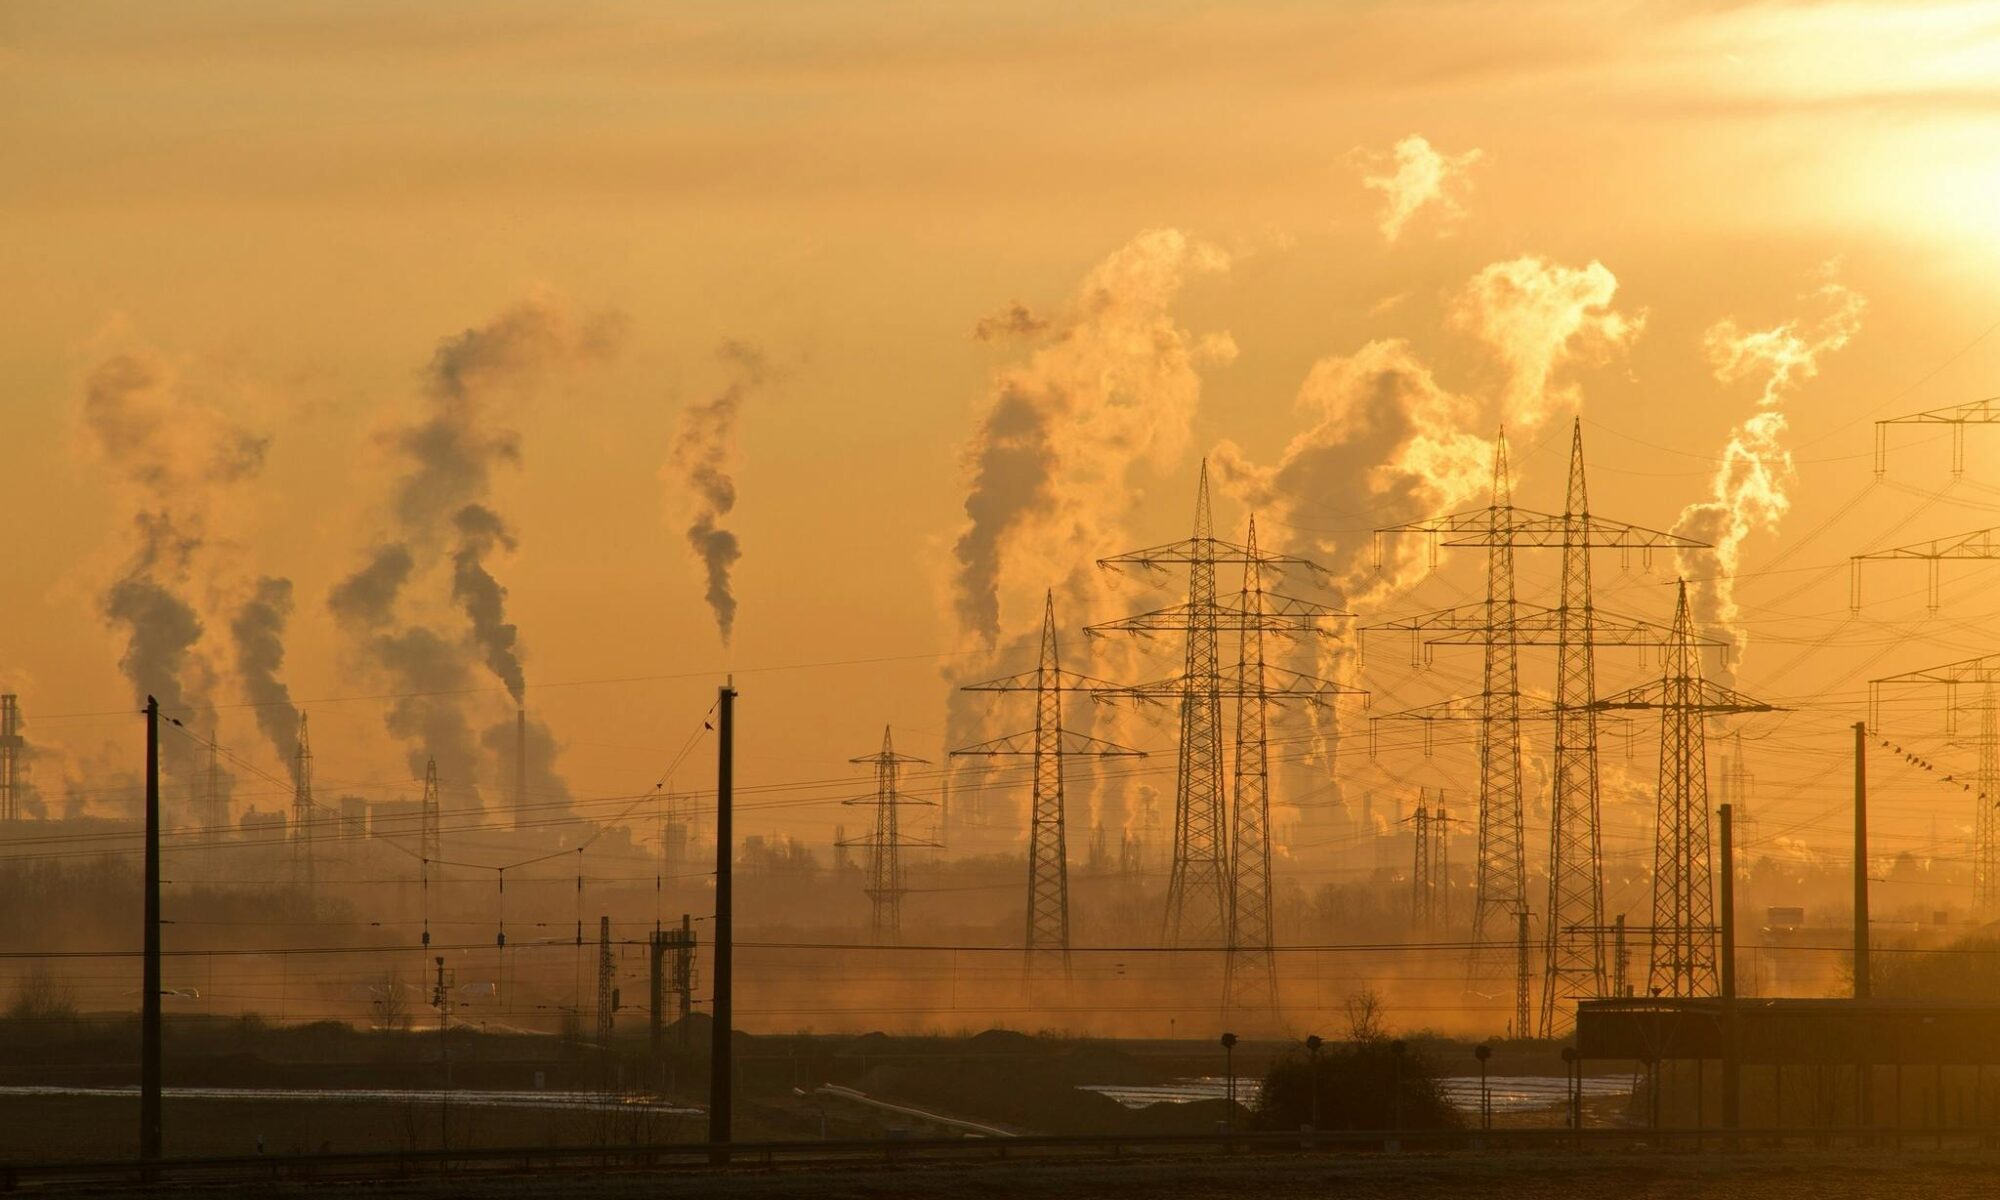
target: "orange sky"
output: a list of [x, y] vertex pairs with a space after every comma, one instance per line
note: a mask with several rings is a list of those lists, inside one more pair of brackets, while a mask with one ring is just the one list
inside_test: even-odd
[[[255, 577], [286, 576], [297, 589], [284, 677], [312, 714], [322, 787], [396, 789], [410, 774], [377, 700], [324, 701], [397, 690], [354, 654], [325, 600], [384, 535], [402, 465], [383, 437], [420, 419], [437, 346], [524, 304], [619, 330], [603, 353], [569, 354], [525, 387], [495, 387], [481, 419], [519, 433], [520, 463], [495, 466], [489, 499], [519, 540], [490, 561], [518, 627], [531, 704], [565, 747], [558, 767], [579, 798], [646, 789], [697, 725], [722, 671], [740, 672], [745, 779], [774, 782], [836, 778], [892, 724], [902, 746], [934, 757], [947, 734], [939, 654], [968, 648], [953, 608], [953, 547], [965, 530], [968, 454], [1001, 379], [1127, 387], [1144, 452], [1107, 451], [1098, 427], [1068, 427], [1061, 528], [1003, 555], [1002, 637], [1028, 633], [1061, 546], [1146, 545], [1184, 532], [1196, 460], [1225, 442], [1237, 468], [1271, 470], [1298, 436], [1357, 419], [1330, 391], [1368, 344], [1401, 338], [1475, 438], [1527, 405], [1548, 415], [1516, 436], [1521, 502], [1556, 508], [1566, 418], [1582, 406], [1597, 512], [1664, 527], [1707, 494], [1715, 458], [1758, 403], [1762, 373], [1718, 379], [1712, 329], [1832, 334], [1831, 278], [1866, 304], [1783, 401], [1799, 463], [1780, 530], [1749, 533], [1742, 562], [1746, 691], [1822, 703], [1782, 719], [1758, 768], [1772, 823], [1811, 843], [1839, 840], [1820, 775], [1867, 677], [1980, 653], [1991, 625], [1978, 570], [1953, 571], [1944, 614], [1925, 623], [1919, 577], [1879, 576], [1863, 621], [1845, 623], [1847, 554], [1987, 523], [1996, 448], [1976, 432], [1968, 480], [1912, 517], [1942, 480], [1943, 451], [1913, 439], [1869, 496], [1870, 419], [1994, 393], [2000, 252], [2000, 5], [1167, 5], [1079, 14], [1070, 6], [507, 4], [16, 5], [1, 19], [0, 360], [7, 385], [0, 500], [12, 517], [0, 590], [0, 673], [23, 694], [45, 794], [100, 779], [135, 756], [137, 723], [98, 715], [132, 701], [101, 598], [131, 559], [135, 505], [84, 422], [85, 381], [117, 354], [141, 355], [173, 380], [162, 395], [270, 439], [259, 473], [198, 502], [208, 541], [185, 581], [219, 702], [242, 699], [219, 637]], [[689, 501], [669, 466], [682, 413], [730, 385], [725, 339], [759, 346], [767, 369], [739, 414], [735, 642], [721, 648], [683, 532]], [[1468, 307], [1469, 282], [1492, 265], [1524, 261], [1615, 280], [1615, 291], [1534, 386]], [[1366, 477], [1260, 494], [1238, 474], [1231, 495], [1261, 498], [1275, 538], [1368, 527], [1383, 510]], [[1416, 134], [1450, 160], [1445, 188], [1385, 237], [1391, 147]], [[1396, 651], [1370, 657], [1366, 683], [1416, 701], [1463, 684], [1477, 666], [1463, 651], [1414, 681]], [[1915, 783], [1883, 811], [1915, 840], [1963, 806]], [[1118, 256], [1156, 230], [1180, 231], [1173, 280], [1127, 278]], [[1415, 591], [1371, 596], [1372, 613], [1453, 602], [1477, 586], [1465, 563]], [[1622, 585], [1605, 557], [1605, 600], [1664, 620], [1669, 568]], [[839, 811], [801, 803], [749, 823], [825, 838]], [[247, 710], [224, 710], [221, 739], [277, 771]], [[979, 341], [975, 328], [1018, 302], [1049, 330]], [[1397, 775], [1470, 788], [1463, 763], [1404, 756]], [[447, 586], [431, 580], [412, 618], [460, 636]], [[1132, 320], [1091, 315], [1108, 270]], [[1385, 765], [1356, 760], [1342, 786], [1389, 786]], [[477, 727], [507, 714], [499, 691], [468, 700]], [[1160, 332], [1184, 336], [1185, 363], [1159, 368]], [[1623, 658], [1602, 670], [1606, 691], [1641, 677]], [[1839, 515], [1771, 577], [1755, 572]], [[1523, 563], [1524, 594], [1546, 586], [1548, 565]], [[1137, 593], [1100, 597], [1104, 613], [1148, 602]], [[1848, 646], [1801, 652], [1835, 630]]]

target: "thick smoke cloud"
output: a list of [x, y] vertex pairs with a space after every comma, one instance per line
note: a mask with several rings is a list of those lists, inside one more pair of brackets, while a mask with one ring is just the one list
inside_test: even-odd
[[498, 515], [484, 506], [475, 504], [460, 509], [454, 521], [459, 533], [458, 549], [454, 552], [452, 593], [470, 623], [473, 639], [483, 652], [486, 666], [503, 682], [517, 706], [524, 701], [525, 676], [517, 651], [518, 632], [515, 625], [504, 620], [506, 590], [485, 567], [485, 559], [496, 545], [512, 551], [516, 544]]
[[[354, 571], [329, 591], [327, 604], [363, 663], [378, 672], [401, 694], [384, 722], [390, 733], [405, 742], [411, 773], [420, 774], [431, 756], [455, 787], [471, 788], [484, 766], [468, 705], [476, 666], [501, 682], [518, 705], [526, 686], [518, 629], [506, 616], [507, 591], [494, 572], [493, 559], [516, 548], [514, 538], [492, 495], [495, 471], [521, 462], [520, 435], [502, 423], [501, 404], [528, 394], [554, 374], [602, 359], [614, 351], [621, 323], [609, 316], [579, 321], [554, 301], [538, 297], [512, 307], [489, 322], [443, 339], [422, 374], [421, 409], [413, 421], [392, 429], [384, 439], [403, 469], [392, 485], [387, 525]], [[454, 619], [447, 624], [440, 606], [448, 599]]]
[[1200, 394], [1200, 366], [1234, 359], [1235, 345], [1226, 333], [1199, 337], [1178, 325], [1169, 308], [1189, 279], [1227, 269], [1227, 255], [1175, 229], [1144, 232], [1085, 275], [1067, 310], [1039, 330], [1032, 319], [1019, 325], [1035, 341], [1026, 358], [997, 371], [990, 399], [963, 456], [967, 520], [954, 545], [953, 605], [960, 631], [976, 645], [996, 646], [1006, 622], [1017, 625], [1040, 616], [1042, 592], [1052, 583], [1070, 582], [1071, 599], [1082, 598], [1073, 578], [1097, 558], [1122, 549], [1125, 519], [1135, 503], [1133, 470], [1142, 463], [1164, 471], [1181, 459]]
[[726, 648], [731, 641], [737, 608], [730, 572], [743, 553], [736, 534], [720, 524], [733, 510], [738, 495], [732, 471], [737, 455], [737, 425], [744, 399], [763, 384], [767, 376], [764, 356], [755, 346], [728, 340], [716, 350], [731, 378], [725, 387], [709, 401], [688, 406], [681, 414], [670, 469], [690, 498], [690, 517], [684, 536], [705, 570], [705, 598], [714, 616], [720, 640]]
[[1708, 329], [1703, 345], [1717, 380], [1725, 384], [1761, 377], [1762, 385], [1754, 413], [1733, 429], [1711, 483], [1711, 498], [1684, 508], [1674, 532], [1713, 544], [1711, 549], [1686, 550], [1679, 555], [1680, 571], [1688, 580], [1695, 619], [1726, 632], [1734, 647], [1729, 666], [1739, 658], [1747, 636], [1736, 624], [1739, 612], [1733, 588], [1745, 540], [1754, 530], [1774, 531], [1791, 504], [1788, 490], [1796, 478], [1791, 452], [1782, 443], [1789, 424], [1783, 405], [1788, 395], [1817, 374], [1821, 357], [1843, 348], [1859, 329], [1866, 298], [1832, 279], [1829, 265], [1826, 281], [1807, 298], [1822, 311], [1815, 320], [1795, 319], [1764, 330], [1744, 330], [1732, 317]]
[[[1201, 389], [1201, 367], [1234, 359], [1235, 345], [1226, 333], [1199, 336], [1182, 327], [1170, 310], [1188, 281], [1227, 269], [1228, 255], [1175, 229], [1145, 231], [1086, 273], [1066, 306], [1043, 317], [1018, 304], [974, 330], [978, 340], [1010, 339], [1025, 349], [998, 372], [963, 456], [966, 519], [954, 543], [949, 597], [963, 643], [975, 654], [951, 671], [946, 740], [957, 747], [996, 732], [990, 698], [966, 696], [954, 685], [1025, 665], [997, 658], [1002, 641], [1034, 645], [1046, 592], [1053, 585], [1058, 622], [1066, 630], [1107, 615], [1093, 562], [1128, 548], [1127, 518], [1142, 499], [1135, 473], [1142, 465], [1163, 472], [1183, 460]], [[1120, 787], [1111, 784], [1099, 797], [1098, 819], [1109, 830], [1127, 824]], [[988, 822], [1012, 835], [1019, 831], [999, 802], [985, 805]], [[1065, 667], [1086, 670], [1079, 638], [1064, 643]], [[1072, 706], [1066, 715], [1073, 727], [1088, 728], [1091, 706]], [[1192, 495], [1173, 498], [1191, 516]], [[1116, 644], [1099, 648], [1108, 654], [1134, 653]], [[1120, 741], [1116, 726], [1101, 733]]]
[[295, 772], [298, 744], [299, 713], [292, 701], [288, 685], [281, 676], [285, 655], [284, 633], [293, 607], [293, 588], [289, 579], [265, 577], [258, 580], [249, 598], [240, 605], [230, 623], [230, 631], [235, 648], [237, 672], [262, 733], [281, 762]]
[[1612, 308], [1618, 285], [1615, 275], [1598, 262], [1572, 269], [1532, 255], [1489, 265], [1473, 277], [1459, 298], [1453, 314], [1454, 322], [1487, 344], [1509, 371], [1498, 417], [1501, 422], [1526, 434], [1560, 408], [1574, 407], [1582, 400], [1576, 384], [1559, 382], [1559, 373], [1566, 365], [1599, 363], [1628, 346], [1644, 328], [1644, 313], [1626, 314]]
[[[120, 353], [101, 362], [87, 377], [80, 411], [87, 440], [117, 485], [115, 491], [129, 506], [133, 544], [126, 564], [100, 595], [102, 614], [125, 641], [118, 663], [137, 700], [152, 694], [171, 715], [206, 706], [209, 677], [196, 652], [205, 630], [195, 602], [193, 581], [197, 557], [211, 539], [211, 527], [230, 490], [254, 478], [264, 463], [268, 441], [192, 390], [170, 363], [145, 353]], [[185, 780], [191, 768], [187, 742], [173, 738], [162, 756], [169, 774]]]
[[1363, 182], [1367, 188], [1383, 193], [1383, 207], [1378, 224], [1383, 237], [1392, 243], [1398, 240], [1412, 219], [1427, 206], [1435, 209], [1446, 221], [1462, 215], [1462, 196], [1471, 189], [1470, 170], [1483, 156], [1478, 148], [1456, 155], [1440, 154], [1425, 137], [1413, 134], [1398, 141], [1389, 151], [1365, 154]]

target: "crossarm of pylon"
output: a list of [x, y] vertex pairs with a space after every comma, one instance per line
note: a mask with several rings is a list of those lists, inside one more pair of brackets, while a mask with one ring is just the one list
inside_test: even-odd
[[1186, 565], [1197, 562], [1242, 565], [1254, 562], [1261, 567], [1283, 573], [1286, 568], [1299, 568], [1315, 574], [1328, 574], [1327, 569], [1307, 558], [1263, 551], [1217, 538], [1191, 538], [1107, 557], [1097, 560], [1098, 567], [1109, 569], [1137, 566], [1150, 569], [1172, 565]]
[[890, 793], [886, 797], [878, 791], [841, 800], [840, 804], [848, 806], [870, 806], [886, 803], [902, 806], [935, 806], [935, 801], [899, 792]]
[[[1239, 666], [1233, 664], [1218, 669], [1212, 691], [1218, 696], [1230, 698], [1261, 698], [1273, 703], [1301, 700], [1319, 705], [1345, 695], [1366, 697], [1368, 692], [1273, 665], [1265, 665], [1263, 683], [1244, 677]], [[1185, 677], [1177, 675], [1140, 684], [1110, 688], [1093, 694], [1093, 699], [1105, 702], [1132, 700], [1153, 703], [1162, 703], [1181, 700], [1186, 691]]]
[[2000, 396], [1876, 421], [1874, 468], [1878, 478], [1886, 473], [1887, 437], [1888, 427], [1895, 425], [1951, 425], [1952, 475], [1962, 475], [1964, 467], [1964, 439], [1966, 426], [2000, 423]]
[[1981, 656], [1869, 680], [1869, 725], [1878, 728], [1881, 724], [1881, 688], [1886, 685], [1943, 685], [1946, 689], [1945, 715], [1948, 734], [1955, 735], [1957, 709], [1954, 692], [1957, 686], [1965, 684], [1990, 685], [2000, 681], [2000, 654]]
[[1192, 627], [1213, 628], [1217, 633], [1255, 631], [1286, 636], [1333, 635], [1322, 621], [1353, 616], [1327, 605], [1270, 592], [1262, 593], [1262, 606], [1247, 602], [1244, 594], [1240, 592], [1203, 606], [1180, 603], [1086, 627], [1085, 633], [1094, 636], [1122, 633], [1154, 634], [1188, 632]]
[[1870, 681], [1875, 684], [1943, 683], [1947, 684], [2000, 682], [2000, 654], [1982, 656], [1880, 678]]
[[[1484, 718], [1486, 698], [1482, 695], [1471, 695], [1405, 709], [1372, 717], [1374, 721], [1402, 720], [1413, 721], [1474, 721]], [[1547, 697], [1523, 693], [1515, 699], [1520, 720], [1552, 720], [1555, 715], [1555, 704]]]
[[1930, 564], [1927, 585], [1927, 605], [1933, 612], [1939, 608], [1940, 584], [1937, 563], [1945, 561], [1976, 561], [2000, 559], [2000, 527], [1993, 527], [1851, 556], [1850, 607], [1857, 610], [1861, 607], [1861, 571], [1863, 563], [1875, 561], [1924, 561]]
[[[1447, 629], [1423, 640], [1434, 645], [1483, 645], [1494, 639], [1500, 644], [1533, 645], [1556, 645], [1561, 643], [1563, 631], [1560, 610], [1539, 606], [1517, 605], [1516, 619], [1504, 629], [1494, 631], [1497, 637], [1490, 636], [1484, 623]], [[1676, 636], [1669, 626], [1599, 608], [1593, 610], [1588, 644], [1602, 646], [1667, 645]], [[1703, 635], [1689, 635], [1695, 645], [1718, 646], [1727, 644], [1723, 640]], [[1573, 628], [1568, 635], [1573, 644], [1583, 641]], [[1471, 606], [1483, 611], [1484, 605]]]
[[[1042, 673], [1036, 669], [980, 683], [962, 685], [960, 690], [975, 692], [1034, 692], [1044, 686]], [[1117, 686], [1110, 682], [1070, 671], [1059, 669], [1050, 673], [1053, 677], [1046, 686], [1065, 692], [1094, 692]]]
[[[1573, 543], [1598, 548], [1660, 549], [1707, 547], [1709, 543], [1663, 531], [1594, 516], [1574, 518], [1511, 506], [1477, 509], [1375, 530], [1377, 535], [1424, 534], [1438, 537], [1443, 545], [1458, 547], [1489, 547], [1497, 544], [1531, 547], [1559, 547]], [[1581, 529], [1587, 540], [1575, 543], [1575, 531]]]
[[2000, 558], [2000, 527], [1982, 529], [1852, 556], [1858, 561], [1895, 560], [1984, 560]]
[[[998, 757], [1031, 756], [1036, 753], [1037, 732], [1030, 730], [952, 750], [951, 757]], [[1092, 757], [1147, 757], [1147, 752], [1130, 748], [1066, 729], [1060, 731], [1060, 752], [1065, 756]]]
[[[1654, 681], [1596, 700], [1589, 707], [1597, 711], [1678, 708], [1685, 707], [1699, 712], [1715, 714], [1760, 713], [1786, 710], [1755, 699], [1709, 680]], [[1691, 704], [1683, 697], [1669, 699], [1670, 690], [1677, 691], [1687, 683], [1693, 684], [1699, 691]]]
[[1923, 424], [1985, 424], [2000, 423], [2000, 397], [1992, 397], [1956, 405], [1878, 420], [1876, 425]]

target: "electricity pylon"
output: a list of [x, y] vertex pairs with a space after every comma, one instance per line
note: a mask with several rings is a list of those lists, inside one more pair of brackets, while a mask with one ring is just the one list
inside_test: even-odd
[[1442, 802], [1444, 793], [1439, 789], [1437, 809], [1428, 807], [1426, 792], [1421, 788], [1419, 803], [1410, 821], [1413, 828], [1411, 923], [1413, 930], [1433, 934], [1446, 930], [1450, 922], [1449, 889], [1449, 814]]
[[1964, 439], [1966, 426], [2000, 424], [2000, 396], [1877, 421], [1874, 466], [1877, 478], [1886, 473], [1887, 439], [1888, 427], [1902, 425], [1934, 426], [1943, 425], [1951, 427], [1952, 447], [1952, 473], [1954, 477], [1961, 476], [1964, 468]]
[[[1649, 562], [1653, 550], [1695, 548], [1706, 544], [1679, 535], [1594, 516], [1588, 509], [1580, 420], [1573, 424], [1565, 509], [1559, 516], [1512, 506], [1506, 478], [1504, 431], [1496, 449], [1494, 492], [1488, 507], [1378, 530], [1376, 535], [1427, 534], [1435, 546], [1488, 548], [1488, 601], [1402, 625], [1420, 634], [1435, 628], [1433, 640], [1488, 646], [1486, 689], [1478, 701], [1482, 732], [1480, 887], [1476, 901], [1471, 968], [1475, 981], [1499, 940], [1501, 917], [1526, 911], [1524, 854], [1520, 852], [1519, 724], [1522, 718], [1517, 664], [1511, 652], [1495, 653], [1495, 645], [1539, 644], [1551, 632], [1557, 651], [1557, 686], [1553, 704], [1554, 752], [1548, 907], [1544, 914], [1544, 981], [1539, 1027], [1543, 1037], [1558, 1036], [1568, 1028], [1567, 1000], [1606, 994], [1594, 659], [1598, 643], [1646, 645], [1658, 628], [1647, 623], [1601, 618], [1593, 606], [1589, 554], [1595, 548], [1639, 549]], [[1562, 550], [1561, 590], [1554, 609], [1520, 605], [1514, 598], [1512, 551], [1516, 546]], [[1460, 701], [1411, 714], [1454, 717], [1465, 710]], [[1524, 997], [1517, 991], [1517, 1011], [1525, 1012]]]
[[294, 793], [292, 808], [292, 837], [294, 882], [310, 892], [315, 883], [314, 838], [315, 827], [312, 782], [312, 755], [309, 743], [307, 716], [301, 712], [298, 739], [293, 767]]
[[617, 1003], [615, 983], [615, 960], [611, 939], [610, 916], [600, 916], [600, 935], [597, 974], [596, 1039], [599, 1047], [608, 1047], [613, 1036]]
[[441, 857], [440, 800], [440, 788], [434, 756], [427, 761], [424, 789], [420, 805], [420, 856], [427, 879], [439, 877], [438, 861]]
[[1661, 727], [1653, 891], [1652, 953], [1648, 991], [1655, 995], [1686, 998], [1718, 995], [1715, 906], [1709, 812], [1705, 725], [1708, 716], [1775, 711], [1773, 707], [1703, 678], [1686, 585], [1680, 582], [1671, 638], [1666, 645], [1661, 679], [1597, 701], [1597, 710], [1659, 710]]
[[1956, 738], [1960, 688], [1973, 684], [1981, 690], [1974, 706], [1979, 712], [1979, 728], [1976, 740], [1976, 774], [1972, 783], [1950, 776], [1946, 778], [1973, 794], [1973, 915], [1986, 920], [2000, 914], [2000, 814], [1995, 811], [2000, 802], [2000, 712], [1994, 684], [2000, 681], [2000, 655], [1990, 655], [1870, 680], [1870, 728], [1881, 728], [1880, 704], [1882, 686], [1935, 685], [1945, 688], [1946, 736]]
[[933, 804], [901, 793], [897, 783], [902, 766], [929, 760], [894, 752], [889, 726], [885, 726], [881, 750], [875, 754], [851, 758], [849, 762], [875, 766], [877, 787], [874, 795], [844, 800], [845, 805], [872, 805], [876, 811], [872, 834], [844, 845], [865, 845], [868, 850], [868, 881], [864, 891], [871, 903], [870, 936], [876, 944], [892, 945], [901, 939], [902, 900], [906, 891], [900, 856], [901, 849], [932, 845], [924, 841], [903, 839], [899, 829], [899, 809], [905, 806]]
[[[1257, 613], [1217, 599], [1216, 570], [1222, 566], [1257, 566], [1261, 572], [1300, 569], [1324, 575], [1324, 569], [1304, 558], [1261, 551], [1214, 537], [1205, 462], [1200, 473], [1193, 537], [1100, 560], [1099, 565], [1112, 570], [1138, 566], [1157, 573], [1184, 567], [1188, 578], [1187, 602], [1088, 628], [1087, 633], [1185, 634], [1184, 671], [1174, 679], [1103, 694], [1178, 702], [1180, 714], [1173, 851], [1162, 940], [1170, 947], [1221, 946], [1230, 936], [1229, 826], [1226, 822], [1223, 783], [1222, 702], [1225, 696], [1243, 697], [1246, 687], [1239, 670], [1226, 687], [1218, 653], [1219, 634], [1254, 626], [1263, 632], [1288, 636], [1328, 636], [1323, 619], [1342, 615], [1327, 606], [1266, 593]], [[1269, 678], [1283, 673], [1301, 682], [1309, 677], [1269, 667], [1267, 677], [1251, 694], [1270, 698]], [[1345, 690], [1315, 679], [1307, 689], [1323, 696]]]
[[1038, 665], [1033, 671], [968, 686], [963, 690], [983, 692], [1032, 692], [1036, 698], [1036, 728], [951, 751], [953, 757], [1030, 757], [1033, 764], [1033, 790], [1030, 819], [1024, 968], [1030, 979], [1070, 978], [1071, 932], [1067, 873], [1064, 759], [1069, 756], [1140, 757], [1145, 753], [1062, 728], [1062, 692], [1099, 692], [1114, 685], [1061, 669], [1052, 592], [1047, 593]]
[[[1320, 570], [1307, 560], [1258, 550], [1253, 517], [1244, 546], [1198, 537], [1196, 553], [1216, 562], [1240, 563], [1245, 570], [1243, 591], [1217, 600], [1210, 585], [1207, 598], [1093, 626], [1091, 634], [1185, 632], [1208, 640], [1209, 675], [1198, 680], [1191, 674], [1097, 693], [1098, 700], [1180, 701], [1183, 737], [1190, 736], [1189, 708], [1211, 708], [1219, 716], [1224, 698], [1238, 702], [1229, 830], [1209, 832], [1206, 821], [1179, 820], [1164, 941], [1170, 946], [1221, 946], [1225, 951], [1225, 1007], [1232, 1009], [1277, 1011], [1277, 983], [1271, 910], [1268, 735], [1269, 708], [1293, 700], [1323, 705], [1342, 695], [1365, 695], [1359, 690], [1269, 664], [1265, 654], [1266, 637], [1297, 639], [1333, 636], [1328, 621], [1349, 616], [1330, 606], [1268, 591], [1264, 575], [1289, 567]], [[1238, 634], [1238, 660], [1231, 669], [1214, 668], [1213, 644], [1227, 631]], [[1197, 519], [1197, 533], [1208, 528], [1205, 469]], [[1189, 762], [1208, 758], [1210, 751], [1191, 753], [1184, 740], [1181, 750], [1185, 784]], [[1156, 561], [1178, 561], [1153, 551]], [[1223, 816], [1218, 796], [1213, 817]]]

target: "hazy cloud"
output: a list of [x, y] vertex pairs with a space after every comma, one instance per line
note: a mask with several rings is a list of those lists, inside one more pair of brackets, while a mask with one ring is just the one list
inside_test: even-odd
[[1363, 185], [1384, 195], [1379, 222], [1381, 233], [1390, 243], [1398, 240], [1412, 219], [1426, 207], [1435, 209], [1441, 218], [1448, 219], [1463, 215], [1462, 198], [1471, 189], [1470, 168], [1483, 157], [1478, 148], [1455, 155], [1440, 154], [1425, 137], [1413, 134], [1398, 141], [1390, 150], [1364, 154]]

